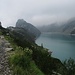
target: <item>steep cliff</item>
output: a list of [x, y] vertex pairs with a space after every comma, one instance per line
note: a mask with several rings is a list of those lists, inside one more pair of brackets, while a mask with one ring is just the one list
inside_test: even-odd
[[33, 24], [28, 23], [22, 19], [19, 19], [16, 24], [16, 28], [20, 28], [25, 29], [29, 34], [30, 32], [30, 34], [35, 36], [35, 39], [38, 38], [41, 33], [40, 32], [37, 28], [32, 25]]

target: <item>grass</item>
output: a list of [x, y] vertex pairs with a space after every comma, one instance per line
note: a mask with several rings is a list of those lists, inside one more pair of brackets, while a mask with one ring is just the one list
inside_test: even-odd
[[44, 75], [39, 69], [34, 62], [31, 57], [32, 51], [30, 49], [26, 48], [24, 50], [20, 47], [17, 47], [17, 49], [14, 54], [11, 55], [9, 59], [10, 64], [12, 67], [13, 71], [13, 75], [16, 75], [14, 74], [19, 75]]
[[33, 73], [34, 71], [34, 74], [32, 75], [44, 75], [38, 68], [34, 62], [31, 62], [31, 68]]
[[13, 75], [44, 75], [44, 73], [37, 67], [35, 63], [32, 59], [32, 50], [31, 50], [28, 48], [23, 49], [23, 48], [16, 45], [16, 43], [14, 43], [13, 39], [11, 37], [7, 36], [4, 37], [11, 43], [11, 44], [14, 50], [10, 52], [9, 63], [13, 72]]

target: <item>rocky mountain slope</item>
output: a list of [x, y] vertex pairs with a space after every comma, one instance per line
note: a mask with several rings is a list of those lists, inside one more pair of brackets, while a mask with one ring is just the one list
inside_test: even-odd
[[40, 32], [37, 28], [32, 25], [33, 24], [28, 23], [22, 19], [19, 19], [16, 23], [16, 28], [23, 28], [29, 33], [32, 35], [33, 35], [37, 38], [38, 36], [39, 38]]
[[35, 27], [31, 24], [29, 23], [28, 23], [22, 19], [19, 19], [16, 23], [16, 27], [8, 27], [7, 30], [8, 28], [10, 32], [9, 33], [9, 34], [17, 39], [19, 39], [19, 38], [26, 41], [31, 42], [35, 42], [35, 38], [36, 39], [40, 36], [41, 32]]
[[52, 24], [39, 27], [37, 28], [42, 32], [54, 32], [58, 31], [58, 29], [59, 27], [57, 23], [54, 23]]
[[59, 32], [67, 34], [72, 34], [72, 31], [74, 35], [74, 32], [73, 32], [75, 29], [75, 18], [74, 18], [72, 19], [71, 19], [66, 22], [59, 24], [55, 23], [50, 25], [43, 26], [38, 28], [41, 32]]

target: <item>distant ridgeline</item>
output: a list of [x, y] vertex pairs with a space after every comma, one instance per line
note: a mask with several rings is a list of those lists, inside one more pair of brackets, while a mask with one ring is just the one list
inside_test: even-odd
[[58, 32], [66, 34], [75, 34], [75, 18], [71, 19], [66, 22], [60, 24], [56, 23], [54, 23], [52, 24], [39, 27], [37, 28], [42, 32]]

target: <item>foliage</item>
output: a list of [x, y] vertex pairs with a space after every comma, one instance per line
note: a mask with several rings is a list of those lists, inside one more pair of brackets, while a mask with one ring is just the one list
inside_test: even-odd
[[[13, 40], [17, 45], [22, 47], [25, 48], [26, 47], [31, 48], [31, 46], [32, 42], [29, 42], [33, 40], [31, 39], [26, 35], [24, 36], [19, 33], [13, 31], [13, 32], [10, 33], [10, 36], [15, 40]], [[29, 40], [28, 41], [28, 39], [29, 39]]]
[[0, 30], [0, 35], [2, 35], [2, 32]]
[[19, 75], [44, 75], [37, 67], [33, 61], [32, 58], [32, 50], [31, 50], [28, 48], [24, 48], [24, 49], [21, 47], [16, 46], [15, 49], [14, 53], [10, 56], [9, 61], [9, 62], [12, 67], [13, 71], [13, 75], [16, 75], [14, 74]]
[[[25, 75], [23, 74], [28, 75], [42, 75], [43, 73], [41, 72], [44, 72], [44, 74], [49, 75], [53, 74], [52, 73], [52, 71], [55, 71], [63, 75], [64, 74], [65, 75], [67, 75], [63, 72], [67, 70], [65, 68], [64, 70], [64, 65], [62, 65], [61, 61], [55, 58], [52, 58], [51, 56], [51, 52], [48, 51], [48, 49], [38, 46], [35, 44], [30, 43], [26, 45], [27, 44], [24, 44], [28, 42], [20, 39], [19, 38], [19, 42], [14, 40], [14, 37], [12, 40], [12, 38], [8, 36], [7, 39], [10, 40], [10, 41], [13, 46], [14, 50], [15, 50], [13, 55], [11, 56], [10, 61], [11, 65], [13, 65], [14, 74], [16, 74], [17, 73], [18, 75], [18, 73], [18, 69], [20, 73], [19, 73], [21, 75]], [[36, 62], [32, 64], [31, 64], [34, 60]], [[61, 72], [60, 70], [61, 68]], [[18, 44], [20, 45], [17, 45]], [[27, 47], [29, 48], [26, 48]]]
[[48, 75], [49, 74], [51, 74], [53, 67], [52, 65], [54, 64], [50, 63], [51, 61], [51, 54], [49, 54], [48, 50], [44, 48], [38, 46], [34, 48], [33, 51], [33, 59], [37, 65], [44, 73]]
[[68, 70], [68, 75], [75, 75], [75, 60], [71, 58], [69, 59], [64, 61], [64, 63], [63, 63]]
[[[52, 75], [53, 70], [54, 71], [59, 73], [63, 75], [67, 75], [64, 71], [66, 71], [66, 66], [64, 67], [59, 59], [53, 58], [52, 59], [51, 54], [48, 50], [48, 49], [43, 48], [43, 44], [41, 44], [41, 47], [36, 45], [34, 39], [35, 41], [35, 36], [33, 36], [27, 32], [28, 31], [22, 32], [24, 31], [23, 29], [21, 30], [19, 29], [18, 31], [12, 30], [14, 31], [10, 31], [8, 30], [3, 28], [2, 30], [2, 34], [5, 35], [6, 39], [9, 40], [9, 41], [12, 45], [13, 49], [14, 49], [12, 54], [9, 59], [9, 62], [12, 67], [13, 71], [13, 75], [45, 75], [41, 72], [43, 72], [47, 75]], [[68, 72], [69, 74], [68, 75], [71, 74], [69, 75], [73, 75], [75, 74], [74, 69], [75, 71], [75, 66], [74, 68], [75, 65], [73, 61], [71, 60], [72, 61], [65, 62], [66, 64], [64, 65], [69, 64], [70, 67], [70, 64], [68, 63], [72, 63], [71, 67], [74, 67], [72, 68], [68, 67], [67, 70], [68, 68]], [[9, 33], [8, 37], [7, 35], [6, 37], [7, 33]], [[25, 35], [22, 34], [25, 33]]]
[[[11, 62], [15, 65], [13, 66], [18, 66], [23, 68], [24, 69], [28, 68], [30, 64], [31, 58], [31, 54], [29, 50], [27, 49], [23, 50], [19, 50], [20, 49], [19, 47], [18, 52], [17, 50], [14, 55], [12, 57]], [[28, 50], [28, 51], [27, 52], [27, 50]], [[29, 55], [28, 56], [28, 54], [29, 54]]]
[[[21, 65], [22, 69], [23, 67], [22, 66], [24, 66], [23, 62], [18, 63], [20, 61], [24, 60], [25, 61], [25, 59], [29, 61], [30, 60], [30, 61], [35, 61], [36, 64], [41, 71], [44, 72], [46, 75], [49, 75], [52, 74], [52, 70], [56, 70], [58, 67], [56, 64], [62, 63], [58, 60], [58, 62], [57, 62], [57, 59], [55, 59], [51, 57], [51, 53], [50, 52], [48, 52], [48, 49], [45, 49], [45, 48], [38, 46], [35, 44], [33, 45], [33, 44], [28, 44], [28, 46], [26, 44], [24, 44], [24, 42], [26, 43], [25, 41], [20, 41], [20, 44], [24, 44], [26, 47], [29, 47], [29, 49], [28, 48], [25, 48], [24, 47], [22, 48], [22, 47], [18, 47], [19, 45], [18, 46], [17, 45], [15, 45], [15, 43], [19, 43], [15, 41], [13, 39], [11, 39], [11, 37], [7, 37], [10, 40], [10, 42], [13, 42], [12, 44], [13, 44], [13, 48], [14, 48], [15, 52], [16, 55], [15, 56], [13, 55], [13, 57], [11, 59], [14, 57], [14, 60], [12, 61], [14, 65], [17, 65], [17, 63], [18, 63], [18, 66]], [[25, 57], [24, 51], [25, 51], [27, 57]], [[30, 67], [30, 64], [29, 64], [28, 68]], [[29, 51], [31, 51], [30, 53]], [[24, 54], [24, 56], [22, 54]], [[16, 59], [17, 61], [15, 61]], [[22, 63], [23, 65], [21, 65]], [[33, 75], [35, 75], [34, 73]], [[35, 71], [36, 69], [34, 70]], [[29, 73], [31, 70], [30, 70]], [[26, 58], [24, 59], [24, 58]], [[61, 66], [61, 64], [60, 65]], [[62, 72], [64, 72], [62, 71]], [[11, 40], [12, 40], [12, 41]], [[15, 42], [15, 43], [14, 42]], [[19, 57], [19, 58], [18, 57]], [[29, 60], [28, 59], [29, 59]], [[31, 59], [31, 60], [30, 59]], [[15, 62], [16, 62], [16, 63]], [[30, 62], [31, 63], [31, 62]], [[27, 64], [27, 63], [26, 63]], [[26, 66], [26, 65], [25, 65]], [[25, 68], [24, 68], [25, 69]], [[27, 68], [26, 68], [27, 69]], [[29, 70], [29, 69], [28, 69]]]

